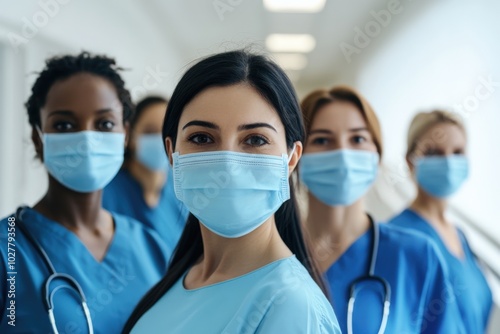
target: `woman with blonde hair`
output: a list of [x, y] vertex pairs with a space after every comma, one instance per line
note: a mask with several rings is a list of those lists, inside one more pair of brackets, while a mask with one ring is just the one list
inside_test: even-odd
[[462, 231], [458, 229], [446, 218], [447, 198], [456, 192], [467, 178], [469, 173], [469, 163], [465, 154], [467, 139], [465, 128], [461, 120], [453, 114], [445, 111], [437, 110], [430, 112], [425, 112], [417, 114], [411, 123], [408, 133], [406, 159], [412, 174], [416, 181], [418, 189], [417, 195], [410, 206], [390, 221], [391, 225], [403, 227], [417, 231], [422, 232], [434, 240], [442, 254], [450, 274], [450, 279], [467, 333], [484, 333], [487, 327], [488, 320], [492, 306], [492, 296], [491, 291], [483, 275]]
[[[309, 209], [304, 225], [305, 234], [311, 247], [313, 256], [328, 283], [333, 306], [343, 333], [463, 333], [457, 305], [446, 297], [445, 292], [450, 290], [446, 271], [438, 252], [433, 244], [424, 236], [395, 227], [376, 223], [366, 211], [363, 198], [375, 180], [383, 150], [381, 130], [376, 114], [365, 98], [350, 87], [335, 87], [329, 90], [315, 90], [301, 102], [307, 137], [300, 165], [300, 178], [307, 188]], [[436, 310], [437, 301], [440, 307]]]

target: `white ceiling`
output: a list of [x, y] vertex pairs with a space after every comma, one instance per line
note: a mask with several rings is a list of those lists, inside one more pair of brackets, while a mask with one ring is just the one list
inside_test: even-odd
[[[182, 65], [187, 65], [197, 58], [225, 50], [251, 46], [255, 49], [265, 51], [264, 41], [268, 35], [275, 33], [291, 33], [310, 34], [316, 38], [316, 48], [306, 55], [308, 65], [302, 70], [288, 72], [300, 96], [312, 89], [342, 83], [355, 85], [364, 63], [375, 56], [388, 43], [389, 39], [411, 21], [419, 16], [423, 10], [427, 11], [434, 0], [327, 0], [324, 8], [321, 12], [309, 14], [267, 12], [261, 0], [116, 0], [105, 2], [94, 0], [86, 0], [85, 2], [75, 1], [61, 7], [58, 15], [53, 18], [47, 26], [40, 30], [40, 35], [70, 46], [81, 47], [118, 56], [121, 63], [130, 64], [135, 71], [129, 82], [141, 82], [144, 67], [136, 64], [154, 64], [167, 69], [174, 74], [168, 80], [168, 92], [183, 71]], [[339, 47], [342, 42], [353, 44], [355, 27], [364, 28], [367, 23], [374, 20], [370, 12], [386, 10], [389, 3], [398, 3], [404, 10], [399, 14], [393, 16], [389, 25], [382, 30], [360, 54], [353, 54], [353, 62], [347, 62]], [[0, 23], [12, 23], [10, 29], [20, 32], [24, 17], [30, 17], [41, 8], [37, 0], [32, 0], [22, 4], [16, 2], [7, 4], [8, 0], [0, 0], [0, 8], [9, 8], [8, 12], [0, 9]], [[215, 8], [216, 4], [225, 4], [230, 10], [223, 13], [221, 18]], [[92, 22], [87, 21], [91, 15]]]
[[[368, 21], [374, 20], [369, 11], [387, 8], [388, 0], [328, 0], [323, 10], [318, 13], [309, 14], [287, 13], [273, 13], [266, 10], [261, 0], [194, 0], [174, 1], [152, 0], [141, 4], [162, 31], [175, 41], [182, 55], [188, 61], [226, 49], [230, 49], [252, 45], [258, 49], [265, 50], [264, 43], [266, 36], [272, 33], [305, 33], [313, 35], [316, 39], [316, 48], [307, 55], [308, 61], [307, 67], [299, 72], [289, 73], [297, 87], [324, 86], [342, 78], [341, 72], [352, 72], [349, 67], [356, 66], [355, 62], [348, 64], [343, 55], [339, 46], [342, 41], [353, 44], [355, 26], [363, 27]], [[218, 1], [227, 4], [233, 9], [224, 13], [221, 19], [213, 5]], [[379, 36], [397, 28], [398, 24], [390, 23]], [[406, 19], [419, 11], [413, 9], [404, 13]]]

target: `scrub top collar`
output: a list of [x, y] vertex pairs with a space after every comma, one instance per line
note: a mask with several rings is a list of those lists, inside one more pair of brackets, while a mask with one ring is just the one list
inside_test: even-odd
[[[98, 261], [90, 252], [77, 235], [59, 223], [46, 217], [32, 208], [26, 208], [21, 215], [21, 219], [44, 249], [51, 249], [57, 242], [58, 252], [54, 252], [51, 256], [56, 256], [64, 259], [66, 252], [75, 252], [82, 255], [82, 260], [89, 265], [113, 263], [121, 256], [114, 255], [117, 254], [123, 256], [128, 253], [128, 248], [123, 246], [128, 246], [127, 242], [117, 242], [117, 239], [122, 239], [127, 236], [122, 235], [122, 228], [113, 214], [114, 232], [111, 242], [108, 247], [102, 261]], [[55, 236], [58, 240], [53, 240]]]

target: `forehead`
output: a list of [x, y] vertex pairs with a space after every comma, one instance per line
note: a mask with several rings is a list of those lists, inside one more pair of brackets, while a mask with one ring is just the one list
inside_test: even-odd
[[159, 118], [162, 121], [165, 114], [167, 103], [163, 103], [159, 102], [161, 103], [156, 103], [149, 106], [144, 109], [139, 117], [138, 121], [136, 122], [140, 123], [151, 122], [157, 122]]
[[116, 90], [112, 83], [105, 79], [99, 76], [87, 73], [79, 73], [62, 80], [56, 81], [48, 91], [44, 108], [54, 110], [69, 110], [76, 111], [84, 109], [88, 109], [95, 110], [105, 108], [122, 109]]
[[179, 127], [192, 120], [197, 119], [215, 123], [221, 127], [228, 126], [259, 122], [265, 122], [271, 124], [277, 129], [283, 130], [283, 126], [278, 114], [274, 108], [251, 86], [243, 84], [237, 84], [235, 85], [220, 87], [211, 87], [204, 90], [197, 95], [184, 108], [180, 121]]
[[311, 130], [322, 128], [331, 129], [336, 129], [338, 130], [356, 127], [366, 127], [366, 122], [361, 112], [355, 104], [347, 101], [334, 101], [319, 108], [314, 115], [311, 125]]
[[423, 133], [419, 140], [420, 144], [424, 144], [432, 146], [440, 146], [455, 145], [464, 146], [466, 143], [466, 136], [463, 130], [457, 125], [452, 123], [447, 122], [445, 123], [439, 123], [432, 126]]

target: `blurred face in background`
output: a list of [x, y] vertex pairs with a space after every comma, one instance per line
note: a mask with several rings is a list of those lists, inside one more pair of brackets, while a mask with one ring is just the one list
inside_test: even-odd
[[164, 147], [161, 132], [166, 109], [168, 103], [156, 103], [147, 107], [143, 110], [135, 124], [132, 132], [130, 149], [134, 156], [143, 166], [152, 171], [165, 171], [168, 167], [168, 161]]
[[317, 111], [311, 124], [310, 130], [305, 147], [304, 153], [316, 153], [342, 149], [361, 150], [378, 152], [372, 135], [368, 129], [367, 124], [361, 113], [353, 103], [345, 101], [337, 101], [328, 104], [322, 107]]
[[458, 126], [451, 123], [439, 123], [432, 126], [420, 136], [416, 143], [415, 148], [409, 157], [410, 170], [414, 170], [414, 160], [423, 157], [442, 156], [440, 157], [456, 155], [465, 155], [467, 142], [465, 132]]
[[432, 197], [440, 199], [444, 199], [454, 194], [468, 177], [469, 173], [469, 162], [465, 155], [466, 147], [466, 135], [463, 129], [455, 124], [448, 122], [440, 122], [429, 127], [416, 141], [414, 150], [408, 155], [407, 159], [411, 172], [417, 183], [420, 192], [424, 192]]
[[131, 148], [135, 151], [137, 144], [138, 139], [140, 136], [145, 134], [150, 135], [161, 135], [163, 122], [167, 105], [167, 103], [157, 103], [147, 107], [142, 113], [140, 117], [137, 121], [132, 132], [132, 139]]
[[302, 180], [308, 188], [309, 192], [326, 205], [331, 206], [349, 206], [361, 199], [373, 183], [377, 175], [379, 156], [376, 145], [367, 123], [358, 107], [351, 102], [339, 100], [328, 103], [317, 110], [312, 121], [301, 164], [300, 174]]

